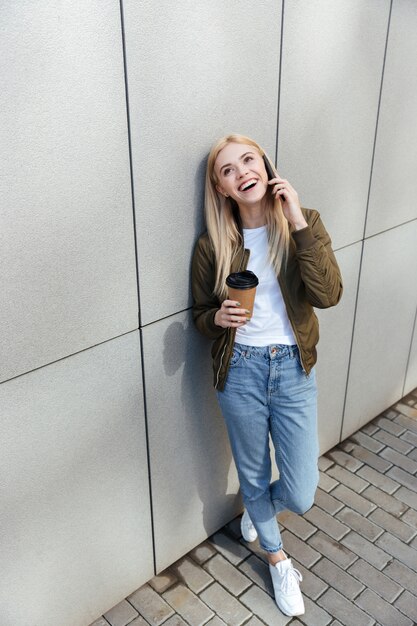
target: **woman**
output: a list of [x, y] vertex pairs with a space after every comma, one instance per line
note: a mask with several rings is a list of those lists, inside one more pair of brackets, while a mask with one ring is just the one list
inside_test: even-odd
[[[304, 604], [299, 585], [302, 577], [284, 553], [276, 515], [286, 509], [302, 514], [312, 506], [318, 481], [318, 450], [315, 370], [318, 323], [312, 307], [325, 308], [337, 304], [342, 294], [341, 275], [331, 247], [331, 241], [317, 211], [301, 208], [295, 189], [271, 167], [263, 150], [255, 141], [240, 135], [231, 135], [218, 140], [209, 154], [206, 177], [205, 208], [207, 231], [197, 242], [192, 265], [193, 315], [197, 328], [214, 341], [212, 352], [216, 393], [227, 427], [232, 450], [238, 473], [245, 509], [241, 522], [242, 535], [247, 542], [259, 537], [260, 545], [266, 551], [277, 604], [286, 616], [304, 614]], [[251, 269], [259, 278], [252, 318], [248, 319], [249, 311], [241, 308], [239, 302], [228, 299], [225, 280], [229, 273]], [[273, 442], [280, 479], [271, 483], [269, 435]], [[269, 181], [266, 169], [268, 165], [272, 171]]]

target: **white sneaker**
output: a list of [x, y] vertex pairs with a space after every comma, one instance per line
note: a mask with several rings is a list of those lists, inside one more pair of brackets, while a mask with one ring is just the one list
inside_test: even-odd
[[258, 536], [257, 532], [252, 522], [246, 509], [245, 508], [243, 515], [241, 519], [241, 531], [243, 538], [246, 542], [252, 542], [256, 540]]
[[291, 559], [287, 559], [280, 561], [274, 565], [269, 565], [272, 580], [274, 589], [276, 603], [281, 611], [288, 616], [295, 616], [304, 614], [305, 610], [304, 603], [300, 589], [299, 584], [302, 580], [302, 576], [300, 572], [292, 566]]

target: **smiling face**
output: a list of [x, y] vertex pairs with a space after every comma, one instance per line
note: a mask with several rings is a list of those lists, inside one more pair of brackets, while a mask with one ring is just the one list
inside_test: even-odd
[[268, 187], [268, 179], [263, 159], [257, 149], [253, 146], [237, 143], [229, 143], [219, 152], [214, 165], [214, 170], [218, 182], [216, 186], [217, 191], [225, 196], [229, 196], [235, 200], [240, 207], [248, 207], [260, 206], [264, 196]]

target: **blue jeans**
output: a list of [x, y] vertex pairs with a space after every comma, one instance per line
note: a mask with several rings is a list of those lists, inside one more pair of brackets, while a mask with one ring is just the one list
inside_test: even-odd
[[[318, 482], [317, 394], [314, 368], [308, 376], [302, 369], [297, 346], [277, 345], [262, 347], [253, 347], [235, 343], [229, 371], [224, 390], [216, 393], [227, 427], [233, 455], [238, 473], [242, 496], [250, 517], [258, 533], [261, 547], [269, 552], [276, 552], [283, 548], [276, 515], [286, 509], [302, 514], [312, 506]], [[275, 450], [275, 458], [279, 472], [279, 480], [271, 482], [271, 466], [269, 441], [270, 434]]]

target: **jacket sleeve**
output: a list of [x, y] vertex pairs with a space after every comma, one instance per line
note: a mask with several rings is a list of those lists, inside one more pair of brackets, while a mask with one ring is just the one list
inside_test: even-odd
[[209, 338], [215, 340], [228, 330], [221, 327], [214, 323], [214, 316], [221, 305], [218, 298], [214, 293], [215, 274], [214, 261], [214, 257], [210, 254], [208, 242], [201, 237], [197, 243], [193, 254], [191, 275], [193, 304], [192, 311], [194, 322], [198, 330]]
[[343, 288], [340, 270], [331, 246], [331, 240], [325, 228], [317, 211], [311, 209], [309, 225], [305, 228], [291, 233], [296, 246], [296, 254], [300, 269], [302, 279], [305, 286], [307, 298], [311, 305], [318, 308], [326, 308], [336, 305], [339, 301], [342, 295]]

